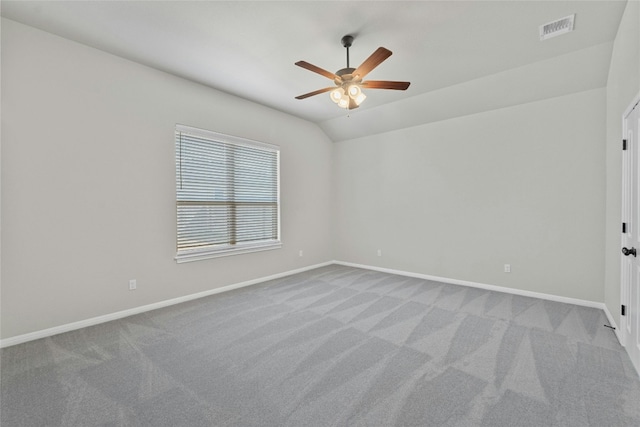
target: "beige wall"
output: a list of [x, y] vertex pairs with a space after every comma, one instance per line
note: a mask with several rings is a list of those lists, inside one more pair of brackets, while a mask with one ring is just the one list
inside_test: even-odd
[[[605, 89], [595, 89], [574, 94], [338, 143], [334, 149], [334, 173], [337, 184], [335, 206], [335, 256], [338, 260], [593, 301], [603, 301], [603, 259], [605, 184], [604, 140], [605, 136]], [[504, 264], [511, 264], [512, 273], [503, 273]], [[382, 257], [377, 257], [377, 249], [382, 249]]]
[[[2, 23], [2, 327], [2, 339], [299, 268], [331, 260], [330, 232], [331, 178], [331, 141], [314, 124], [5, 19]], [[175, 263], [175, 190], [174, 125], [178, 123], [272, 143], [281, 146], [282, 249], [182, 264]], [[138, 290], [128, 291], [128, 279], [138, 280]], [[300, 249], [304, 250], [304, 258], [297, 257]]]
[[622, 115], [632, 100], [640, 90], [640, 2], [635, 0], [628, 2], [620, 24], [612, 55], [607, 85], [607, 146], [606, 150], [607, 160], [607, 171], [606, 180], [607, 190], [606, 215], [605, 294], [605, 303], [617, 322], [619, 321], [620, 308], [620, 260], [621, 236], [620, 232], [621, 222], [621, 159]]

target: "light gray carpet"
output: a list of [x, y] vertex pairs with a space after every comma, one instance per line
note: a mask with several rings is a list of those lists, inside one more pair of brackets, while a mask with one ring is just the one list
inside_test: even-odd
[[640, 380], [612, 331], [603, 326], [608, 320], [600, 310], [334, 265], [297, 275], [4, 349], [1, 354], [1, 426], [503, 426], [640, 426]]

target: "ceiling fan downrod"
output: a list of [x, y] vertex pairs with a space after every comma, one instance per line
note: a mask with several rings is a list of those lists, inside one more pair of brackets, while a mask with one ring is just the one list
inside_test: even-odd
[[351, 46], [354, 39], [353, 36], [349, 35], [345, 35], [341, 40], [342, 44], [346, 49], [346, 64], [347, 62], [346, 68], [350, 68], [349, 61], [349, 49]]

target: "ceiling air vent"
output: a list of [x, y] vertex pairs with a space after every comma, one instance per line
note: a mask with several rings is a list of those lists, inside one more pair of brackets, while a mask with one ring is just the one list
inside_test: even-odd
[[539, 26], [540, 41], [544, 40], [566, 33], [573, 31], [574, 25], [575, 14], [574, 14], [543, 25]]

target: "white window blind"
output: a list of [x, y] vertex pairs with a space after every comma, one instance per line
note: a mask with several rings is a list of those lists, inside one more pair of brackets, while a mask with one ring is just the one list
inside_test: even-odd
[[193, 128], [177, 125], [176, 129], [177, 261], [186, 261], [280, 247], [279, 216], [279, 150], [277, 146]]

